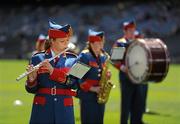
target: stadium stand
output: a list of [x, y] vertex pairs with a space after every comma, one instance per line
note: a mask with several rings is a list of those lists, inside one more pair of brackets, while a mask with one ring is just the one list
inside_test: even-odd
[[108, 52], [110, 52], [112, 45], [117, 38], [121, 37], [123, 33], [122, 28], [122, 22], [132, 18], [136, 19], [137, 25], [139, 30], [144, 33], [146, 37], [157, 37], [161, 38], [165, 41], [168, 46], [172, 58], [172, 62], [180, 62], [180, 49], [177, 47], [180, 46], [180, 42], [178, 41], [180, 38], [180, 15], [180, 8], [177, 7], [176, 3], [166, 2], [150, 2], [146, 3], [120, 2], [115, 4], [89, 5], [81, 4], [59, 5], [61, 4], [46, 6], [48, 5], [40, 6], [41, 5], [35, 6], [26, 4], [21, 6], [17, 6], [1, 7], [0, 12], [0, 28], [1, 26], [0, 35], [0, 58], [11, 59], [27, 59], [29, 54], [33, 51], [36, 38], [40, 33], [47, 34], [48, 24], [48, 19], [52, 19], [61, 24], [66, 23], [70, 23], [74, 29], [74, 33], [77, 37], [77, 46], [81, 49], [85, 46], [85, 42], [87, 39], [88, 28], [97, 28], [105, 31], [106, 35], [106, 43], [105, 45]]

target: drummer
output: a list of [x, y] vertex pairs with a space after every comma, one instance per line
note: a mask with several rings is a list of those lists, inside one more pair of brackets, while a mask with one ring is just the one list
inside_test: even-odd
[[[143, 94], [142, 92], [143, 98], [143, 108], [142, 106], [143, 112], [148, 114], [150, 112], [148, 108], [147, 107], [147, 101], [148, 87], [148, 83], [144, 83], [143, 85], [142, 83], [142, 90]], [[144, 36], [140, 31], [137, 30], [134, 32], [135, 38], [144, 38]]]
[[[124, 58], [120, 61], [118, 61], [114, 62], [114, 66], [119, 70], [119, 75], [121, 94], [121, 118], [120, 123], [123, 124], [127, 124], [128, 122], [129, 117], [130, 119], [130, 123], [133, 124], [139, 124], [143, 123], [142, 120], [143, 111], [142, 110], [143, 105], [142, 104], [143, 99], [142, 96], [142, 87], [143, 86], [132, 83], [132, 81], [128, 78], [127, 73], [127, 68], [125, 64], [125, 58]], [[124, 36], [115, 42], [113, 47], [125, 47], [127, 50], [127, 48], [131, 42], [132, 42], [135, 40], [135, 36], [134, 34], [136, 30], [136, 26], [135, 21], [131, 20], [123, 23], [123, 28]]]

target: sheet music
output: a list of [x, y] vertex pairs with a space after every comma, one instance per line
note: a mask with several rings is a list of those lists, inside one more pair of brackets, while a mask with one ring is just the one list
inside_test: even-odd
[[79, 62], [75, 63], [77, 64], [74, 64], [68, 73], [68, 75], [71, 75], [80, 79], [89, 71], [91, 67], [83, 63]]
[[126, 48], [124, 47], [116, 47], [112, 49], [111, 58], [111, 60], [122, 60], [124, 56]]

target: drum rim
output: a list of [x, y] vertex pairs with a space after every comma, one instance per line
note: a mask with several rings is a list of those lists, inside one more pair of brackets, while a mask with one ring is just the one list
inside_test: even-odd
[[[127, 62], [128, 64], [127, 57], [128, 59], [127, 55], [128, 51], [134, 46], [137, 44], [143, 48], [146, 52], [146, 55], [148, 59], [149, 57], [152, 58], [152, 53], [151, 55], [150, 48], [146, 45], [148, 44], [143, 43], [146, 41], [143, 39], [137, 39], [135, 40], [131, 43], [127, 49], [126, 54], [126, 55], [125, 59], [126, 57], [125, 61], [126, 65], [128, 65]], [[133, 75], [132, 77], [129, 70], [129, 68], [127, 68], [127, 72], [128, 76], [134, 85], [135, 84], [140, 84], [146, 81], [148, 80], [146, 79], [148, 79], [150, 75], [147, 75], [147, 74], [151, 72], [152, 68], [152, 64], [149, 63], [152, 63], [148, 60], [147, 59], [147, 64], [151, 66], [149, 67], [148, 68], [146, 74], [146, 77], [140, 81], [138, 81], [133, 78], [132, 79]]]

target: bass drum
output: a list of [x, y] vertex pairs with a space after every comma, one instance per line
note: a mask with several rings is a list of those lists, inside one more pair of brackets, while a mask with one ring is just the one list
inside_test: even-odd
[[126, 53], [125, 62], [127, 67], [128, 73], [128, 75], [130, 79], [133, 83], [138, 84], [144, 83], [148, 81], [157, 82], [161, 82], [166, 76], [168, 72], [169, 68], [169, 61], [170, 63], [169, 53], [167, 49], [167, 47], [163, 42], [162, 40], [154, 38], [148, 38], [146, 39], [137, 39], [130, 44], [128, 48]]

